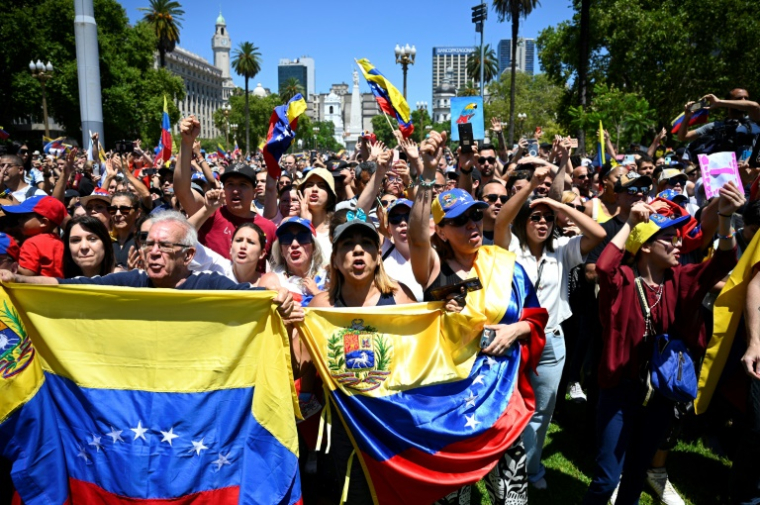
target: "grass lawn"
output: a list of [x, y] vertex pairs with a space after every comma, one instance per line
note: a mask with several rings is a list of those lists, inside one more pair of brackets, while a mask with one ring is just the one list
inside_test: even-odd
[[[571, 420], [562, 425], [554, 423], [550, 425], [543, 453], [543, 461], [547, 469], [548, 490], [540, 491], [530, 488], [529, 503], [533, 505], [564, 504], [579, 504], [592, 478], [595, 447], [587, 445], [588, 434], [583, 432], [585, 428], [579, 421], [583, 416], [580, 406], [564, 403], [566, 410], [564, 417]], [[729, 475], [731, 464], [728, 459], [719, 457], [698, 441], [687, 443], [680, 440], [677, 447], [670, 453], [667, 466], [671, 482], [688, 504], [702, 505], [727, 503]], [[480, 482], [471, 503], [475, 504], [490, 505], [484, 484]], [[640, 501], [641, 505], [658, 504], [659, 500], [650, 493], [647, 485]]]

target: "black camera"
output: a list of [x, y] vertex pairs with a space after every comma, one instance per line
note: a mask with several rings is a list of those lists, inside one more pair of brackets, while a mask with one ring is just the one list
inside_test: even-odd
[[461, 152], [464, 153], [472, 153], [473, 149], [474, 141], [473, 128], [471, 123], [467, 123], [463, 124], [458, 124], [458, 129]]
[[119, 154], [119, 155], [123, 155], [128, 153], [132, 153], [134, 149], [134, 145], [132, 141], [120, 140], [115, 142], [115, 152]]

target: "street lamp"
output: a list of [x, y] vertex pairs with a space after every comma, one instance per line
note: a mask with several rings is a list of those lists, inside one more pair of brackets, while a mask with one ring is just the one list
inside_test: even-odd
[[523, 113], [519, 113], [518, 112], [517, 117], [519, 124], [519, 136], [522, 137], [523, 133], [523, 129], [525, 121], [527, 118], [527, 114]]
[[233, 140], [237, 139], [236, 138], [236, 132], [238, 128], [238, 124], [230, 124], [229, 127], [232, 132], [233, 136]]
[[320, 128], [315, 126], [316, 127], [313, 127], [315, 146], [315, 150], [318, 150], [318, 134], [320, 130]]
[[[427, 109], [429, 104], [425, 101], [419, 101], [417, 102], [416, 103], [416, 107], [419, 112], [420, 110], [420, 126], [421, 130], [424, 129], [424, 113]], [[424, 134], [423, 133], [422, 138], [424, 138]]]
[[52, 78], [55, 69], [49, 60], [47, 64], [44, 64], [38, 59], [36, 63], [34, 61], [30, 61], [29, 68], [34, 78], [38, 79], [40, 81], [42, 89], [43, 114], [45, 133], [46, 137], [50, 138], [50, 135], [48, 121], [47, 102], [46, 97], [46, 84], [48, 80]]
[[297, 138], [297, 144], [299, 152], [302, 151], [303, 145], [303, 140], [299, 138], [298, 140]]
[[225, 117], [225, 124], [226, 148], [229, 152], [229, 131], [230, 127], [229, 120], [229, 116], [231, 109], [229, 104], [224, 104], [222, 107], [223, 113]]
[[402, 65], [403, 73], [403, 95], [405, 100], [407, 96], [407, 74], [408, 66], [415, 64], [416, 50], [415, 46], [410, 47], [407, 43], [403, 48], [397, 44], [395, 48], [396, 63]]

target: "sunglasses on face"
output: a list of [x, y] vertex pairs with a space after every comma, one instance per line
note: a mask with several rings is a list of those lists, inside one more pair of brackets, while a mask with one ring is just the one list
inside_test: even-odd
[[131, 206], [112, 206], [114, 205], [106, 207], [110, 215], [116, 215], [118, 211], [119, 212], [123, 215], [129, 214], [131, 211], [135, 209], [135, 207]]
[[546, 214], [538, 213], [534, 213], [529, 216], [529, 221], [537, 223], [543, 219], [548, 224], [552, 224], [555, 219], [555, 213], [544, 213]]
[[507, 202], [509, 197], [506, 195], [489, 194], [483, 196], [484, 201], [486, 201], [492, 204], [496, 202], [498, 199], [503, 205]]
[[651, 186], [644, 186], [640, 187], [634, 186], [632, 186], [627, 188], [626, 187], [625, 192], [629, 195], [636, 195], [640, 193], [644, 194], [648, 194], [651, 190]]
[[673, 247], [677, 246], [681, 243], [682, 239], [679, 235], [673, 235], [670, 239], [664, 238], [660, 238], [656, 240], [664, 243], [669, 244]]
[[682, 184], [684, 181], [683, 177], [672, 177], [674, 178], [667, 179], [667, 184], [673, 186], [675, 186], [679, 184]]
[[278, 239], [283, 246], [290, 246], [294, 240], [297, 240], [299, 244], [304, 245], [312, 243], [312, 235], [309, 231], [303, 230], [295, 233], [291, 232], [286, 232], [280, 235]]
[[585, 212], [585, 206], [581, 205], [576, 205], [572, 203], [567, 203], [564, 205], [566, 205], [579, 211], [584, 212]]
[[479, 157], [478, 160], [481, 165], [487, 162], [490, 164], [494, 164], [496, 162], [496, 158], [494, 157]]
[[586, 174], [582, 174], [575, 177], [576, 179], [583, 180], [588, 179], [588, 175]]
[[390, 204], [396, 200], [381, 200], [381, 203], [382, 207], [386, 208]]
[[466, 225], [470, 221], [477, 223], [483, 219], [483, 212], [479, 208], [469, 213], [463, 214], [455, 218], [443, 220], [442, 224], [454, 227], [460, 227]]
[[408, 224], [409, 217], [409, 213], [396, 213], [390, 216], [389, 217], [389, 223], [393, 225], [398, 225], [402, 223], [403, 222], [407, 222]]

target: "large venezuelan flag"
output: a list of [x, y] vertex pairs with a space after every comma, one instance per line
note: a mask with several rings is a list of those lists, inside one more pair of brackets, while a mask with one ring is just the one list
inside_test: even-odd
[[237, 292], [12, 285], [6, 289], [16, 308], [1, 294], [0, 454], [12, 461], [12, 479], [24, 503], [31, 504], [240, 504], [301, 504], [297, 456], [295, 393], [291, 377], [288, 337], [272, 303], [272, 292]]
[[307, 104], [300, 92], [290, 99], [287, 104], [282, 105], [275, 107], [271, 116], [266, 142], [263, 148], [263, 154], [267, 169], [268, 174], [275, 179], [279, 178], [281, 174], [281, 169], [279, 165], [279, 161], [282, 155], [287, 151], [296, 135], [298, 117], [307, 110]]
[[371, 89], [381, 110], [385, 113], [394, 117], [397, 121], [401, 132], [404, 138], [408, 138], [414, 131], [414, 127], [411, 120], [410, 109], [406, 100], [396, 87], [366, 59], [362, 59], [357, 61], [363, 75]]
[[[337, 411], [351, 438], [376, 504], [428, 504], [465, 485], [476, 482], [485, 476], [522, 432], [535, 410], [534, 396], [527, 377], [526, 368], [537, 364], [544, 342], [543, 328], [547, 319], [546, 310], [540, 308], [531, 283], [511, 252], [490, 246], [480, 248], [472, 277], [478, 275], [486, 289], [468, 294], [467, 306], [461, 314], [443, 314], [438, 303], [373, 308], [309, 309], [301, 332]], [[523, 320], [530, 324], [532, 331], [529, 345], [515, 344], [505, 356], [493, 357], [479, 353], [479, 336], [484, 324], [511, 323]], [[326, 419], [332, 416], [327, 406], [323, 415]]]

